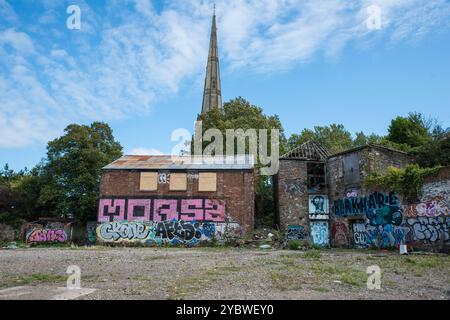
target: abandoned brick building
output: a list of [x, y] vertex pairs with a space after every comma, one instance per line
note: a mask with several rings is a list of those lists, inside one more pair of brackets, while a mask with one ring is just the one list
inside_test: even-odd
[[389, 166], [401, 168], [413, 163], [413, 158], [406, 153], [382, 146], [370, 144], [332, 155], [322, 146], [311, 141], [299, 146], [281, 157], [279, 171], [274, 180], [274, 189], [277, 212], [277, 222], [281, 229], [286, 231], [288, 239], [297, 239], [310, 241], [317, 245], [331, 246], [380, 247], [394, 247], [402, 243], [428, 247], [440, 243], [448, 243], [449, 239], [449, 198], [449, 181], [447, 175], [441, 174], [433, 182], [439, 186], [433, 189], [435, 193], [430, 192], [425, 185], [419, 203], [409, 203], [399, 195], [387, 190], [371, 190], [365, 187], [364, 180], [371, 173], [384, 174]]
[[101, 224], [97, 228], [97, 237], [103, 241], [139, 241], [149, 243], [162, 242], [194, 244], [201, 240], [207, 240], [214, 235], [219, 238], [229, 231], [237, 232], [241, 235], [252, 230], [254, 222], [254, 212], [255, 176], [252, 156], [236, 157], [224, 157], [222, 161], [211, 163], [204, 158], [197, 161], [195, 157], [187, 156], [124, 156], [103, 168], [101, 177], [98, 220]]

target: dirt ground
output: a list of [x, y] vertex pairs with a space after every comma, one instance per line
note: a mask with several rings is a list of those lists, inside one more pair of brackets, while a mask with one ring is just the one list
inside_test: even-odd
[[[68, 265], [78, 265], [81, 269], [81, 287], [90, 289], [77, 295], [72, 292], [69, 299], [242, 299], [248, 300], [268, 299], [450, 299], [450, 255], [418, 254], [401, 256], [394, 252], [383, 252], [348, 250], [321, 250], [297, 251], [225, 248], [136, 248], [78, 247], [74, 248], [32, 248], [9, 250], [0, 250], [0, 299], [55, 299], [66, 285]], [[381, 290], [368, 290], [367, 285], [367, 266], [379, 265], [381, 272]]]

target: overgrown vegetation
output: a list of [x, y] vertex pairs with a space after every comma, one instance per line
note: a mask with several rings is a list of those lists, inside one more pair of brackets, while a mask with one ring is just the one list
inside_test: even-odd
[[420, 194], [421, 188], [423, 184], [424, 178], [437, 172], [443, 167], [439, 166], [431, 168], [422, 168], [415, 164], [402, 168], [389, 167], [386, 174], [380, 175], [373, 173], [367, 178], [365, 182], [366, 186], [372, 189], [387, 190], [393, 191], [404, 196], [409, 199], [416, 199]]
[[14, 285], [25, 285], [43, 283], [61, 283], [67, 281], [67, 276], [63, 275], [50, 274], [38, 273], [28, 275], [9, 275], [11, 276], [1, 275], [0, 278], [0, 287], [6, 287]]
[[46, 158], [30, 171], [26, 168], [18, 172], [11, 170], [7, 164], [0, 172], [0, 221], [15, 227], [22, 223], [19, 219], [34, 220], [40, 217], [56, 217], [73, 218], [84, 221], [96, 218], [99, 192], [99, 183], [101, 168], [121, 156], [123, 147], [114, 139], [111, 128], [106, 123], [94, 122], [90, 126], [73, 124], [66, 127], [64, 135], [48, 143]]
[[[266, 129], [268, 145], [271, 146], [270, 133], [270, 129], [278, 129], [280, 136], [279, 152], [280, 156], [287, 151], [286, 146], [287, 144], [282, 124], [277, 115], [266, 115], [260, 107], [253, 105], [241, 97], [239, 97], [223, 104], [223, 113], [219, 110], [215, 109], [199, 116], [199, 120], [202, 121], [202, 134], [209, 129], [217, 129], [222, 133], [223, 139], [223, 146], [226, 146], [226, 129], [242, 129], [244, 132], [249, 129], [253, 129], [257, 130]], [[267, 176], [257, 175], [255, 202], [255, 223], [256, 227], [267, 226], [273, 226], [275, 209], [273, 195], [273, 184], [272, 177]], [[250, 146], [249, 139], [245, 140], [245, 152], [249, 154]], [[234, 141], [234, 154], [238, 154], [237, 144], [238, 140], [235, 136]], [[260, 157], [254, 158], [259, 160], [255, 163], [257, 169], [261, 168]], [[203, 149], [213, 142], [208, 141], [203, 141]], [[191, 152], [194, 152], [193, 138], [191, 144]], [[270, 146], [267, 152], [268, 156], [272, 154]], [[258, 145], [258, 154], [261, 154]]]

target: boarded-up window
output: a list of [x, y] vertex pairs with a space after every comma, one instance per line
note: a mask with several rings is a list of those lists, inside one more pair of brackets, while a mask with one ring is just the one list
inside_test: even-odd
[[156, 191], [157, 189], [157, 182], [158, 174], [155, 172], [141, 172], [140, 175], [140, 190], [143, 191]]
[[187, 190], [187, 174], [185, 173], [172, 173], [170, 176], [170, 190], [173, 191], [183, 191]]
[[199, 191], [216, 191], [217, 189], [217, 177], [216, 173], [199, 173]]
[[358, 185], [360, 182], [359, 158], [359, 154], [348, 154], [350, 155], [345, 155], [343, 159], [344, 174], [344, 178], [345, 184], [346, 186], [351, 185]]

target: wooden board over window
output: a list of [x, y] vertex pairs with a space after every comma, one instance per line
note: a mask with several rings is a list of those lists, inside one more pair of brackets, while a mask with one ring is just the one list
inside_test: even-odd
[[158, 174], [155, 172], [141, 172], [140, 175], [140, 191], [156, 191], [157, 189], [157, 182]]
[[187, 190], [187, 174], [185, 173], [171, 173], [170, 178], [170, 190], [173, 191], [183, 191]]
[[199, 191], [208, 191], [213, 192], [217, 191], [217, 177], [216, 173], [199, 173]]

